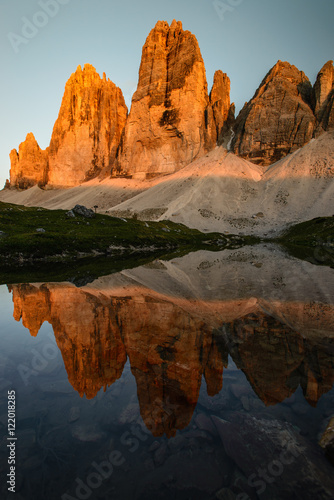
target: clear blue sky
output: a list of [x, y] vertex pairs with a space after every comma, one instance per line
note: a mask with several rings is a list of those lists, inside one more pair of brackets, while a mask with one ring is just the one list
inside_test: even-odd
[[[196, 34], [206, 67], [209, 89], [211, 88], [214, 71], [221, 68], [231, 79], [231, 97], [239, 110], [245, 102], [251, 98], [263, 77], [278, 59], [286, 60], [303, 70], [313, 83], [319, 70], [326, 61], [334, 58], [334, 0], [221, 0], [215, 1], [220, 8], [220, 17], [212, 0], [58, 0], [59, 11], [52, 16], [38, 14], [42, 9], [39, 3], [48, 0], [0, 0], [0, 42], [2, 73], [0, 84], [1, 109], [0, 160], [0, 188], [9, 174], [9, 153], [12, 148], [17, 148], [28, 132], [33, 132], [42, 149], [49, 144], [53, 125], [57, 117], [66, 81], [79, 64], [91, 63], [102, 76], [102, 71], [121, 88], [129, 105], [137, 83], [142, 47], [149, 32], [159, 19], [171, 22], [174, 18], [183, 22], [183, 27]], [[26, 43], [10, 34], [12, 42], [8, 37], [9, 33], [21, 36], [25, 23], [24, 18], [37, 22], [40, 26]]]

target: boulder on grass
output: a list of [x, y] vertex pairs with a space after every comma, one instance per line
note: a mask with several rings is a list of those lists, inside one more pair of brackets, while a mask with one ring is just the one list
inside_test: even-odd
[[91, 209], [89, 209], [84, 206], [80, 205], [76, 205], [72, 210], [73, 213], [77, 215], [80, 215], [87, 218], [91, 218], [95, 216], [95, 214], [93, 210]]

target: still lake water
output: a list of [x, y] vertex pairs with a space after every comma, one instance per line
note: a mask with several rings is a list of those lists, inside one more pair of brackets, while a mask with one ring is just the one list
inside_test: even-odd
[[[10, 284], [0, 287], [0, 446], [1, 497], [20, 500], [87, 499], [143, 500], [176, 499], [206, 500], [285, 499], [334, 499], [334, 470], [318, 443], [334, 411], [334, 269], [310, 264], [285, 255], [276, 246], [263, 246], [213, 253], [201, 251], [169, 261], [158, 260], [144, 266], [100, 278], [82, 287], [69, 283]], [[8, 471], [7, 390], [16, 390], [16, 495], [8, 492], [6, 482]]]

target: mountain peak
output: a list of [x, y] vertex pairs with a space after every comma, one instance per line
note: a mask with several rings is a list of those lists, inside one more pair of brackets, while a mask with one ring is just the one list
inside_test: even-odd
[[[35, 172], [37, 184], [46, 181], [53, 187], [74, 186], [95, 177], [124, 176], [146, 178], [173, 173], [206, 154], [218, 145], [222, 145], [242, 157], [265, 167], [300, 148], [314, 137], [334, 127], [334, 69], [332, 60], [326, 62], [319, 73], [314, 88], [304, 73], [287, 61], [278, 60], [265, 76], [251, 100], [245, 104], [236, 121], [234, 117], [234, 105], [230, 103], [230, 78], [220, 70], [215, 72], [212, 89], [209, 96], [204, 63], [196, 36], [183, 28], [182, 22], [173, 19], [171, 23], [160, 19], [149, 33], [143, 47], [137, 89], [132, 98], [132, 105], [129, 116], [121, 90], [103, 73], [102, 78], [92, 64], [79, 65], [67, 81], [58, 117], [53, 130], [48, 152], [41, 152], [33, 133], [28, 135], [17, 151], [13, 150], [11, 154], [14, 185], [18, 185], [17, 176], [24, 178]], [[46, 171], [37, 173], [34, 166], [29, 166], [28, 157]]]
[[107, 175], [115, 159], [116, 153], [127, 116], [127, 109], [121, 90], [103, 74], [102, 79], [91, 64], [85, 64], [82, 70], [80, 65], [66, 84], [61, 106], [58, 117], [53, 129], [50, 145], [49, 160], [49, 183], [54, 186], [73, 186], [100, 175]]
[[183, 26], [181, 21], [176, 21], [174, 18], [169, 28], [171, 32], [179, 31], [183, 31]]
[[[37, 145], [37, 142], [33, 133], [31, 132], [29, 132], [26, 137], [25, 142], [26, 143], [30, 142], [32, 143], [36, 143]], [[23, 142], [22, 144], [24, 144]]]
[[315, 123], [315, 119], [312, 109], [312, 86], [305, 74], [296, 67], [285, 61], [278, 61], [265, 76], [250, 102], [246, 103], [236, 121], [233, 149], [235, 153], [260, 165], [267, 166], [301, 147], [312, 139]]
[[319, 72], [314, 86], [314, 109], [318, 122], [316, 133], [318, 135], [324, 131], [334, 127], [334, 70], [333, 61], [329, 60], [322, 68]]
[[319, 72], [314, 86], [315, 98], [315, 112], [318, 113], [320, 109], [326, 100], [329, 94], [332, 90], [334, 83], [334, 70], [333, 61], [331, 60], [324, 64], [324, 65]]
[[204, 154], [216, 145], [216, 129], [213, 112], [209, 99], [204, 63], [196, 37], [190, 31], [184, 31], [181, 22], [173, 20], [170, 26], [166, 21], [159, 21], [149, 35], [143, 47], [138, 86], [132, 100], [132, 105], [118, 158], [119, 162], [118, 169], [114, 174], [122, 173], [139, 177], [151, 176], [175, 172], [196, 158]]
[[48, 150], [42, 151], [35, 138], [34, 134], [30, 132], [27, 135], [25, 141], [19, 145], [19, 151], [13, 149], [10, 154], [11, 167], [10, 174], [10, 185], [22, 189], [26, 189], [36, 184], [45, 185], [47, 181], [47, 167], [48, 161], [47, 156]]

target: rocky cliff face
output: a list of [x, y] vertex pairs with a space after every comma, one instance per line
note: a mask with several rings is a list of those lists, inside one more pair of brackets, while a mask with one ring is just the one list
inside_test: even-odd
[[46, 182], [48, 159], [48, 151], [41, 150], [33, 134], [29, 133], [24, 142], [21, 143], [19, 147], [19, 151], [13, 149], [10, 154], [11, 167], [10, 172], [10, 186], [22, 189], [26, 189], [37, 184], [41, 186], [44, 186]]
[[95, 177], [126, 176], [141, 179], [173, 173], [204, 155], [217, 145], [222, 145], [242, 157], [260, 165], [267, 166], [298, 149], [325, 131], [334, 128], [334, 76], [333, 61], [328, 61], [320, 71], [313, 89], [305, 74], [286, 62], [278, 61], [265, 77], [250, 102], [245, 104], [238, 117], [234, 120], [234, 105], [230, 103], [230, 79], [220, 70], [215, 73], [212, 90], [209, 96], [204, 63], [195, 35], [182, 29], [182, 23], [174, 20], [171, 25], [164, 21], [159, 21], [149, 35], [143, 48], [137, 90], [133, 97], [129, 117], [122, 93], [105, 75], [101, 78], [90, 64], [79, 67], [67, 82], [58, 118], [54, 126], [49, 149], [41, 151], [31, 133], [21, 145], [19, 153], [14, 150], [10, 153], [11, 163], [10, 186], [24, 189], [36, 184], [53, 187], [67, 187], [76, 186]]
[[102, 79], [91, 65], [86, 64], [82, 70], [80, 66], [67, 82], [58, 118], [54, 126], [50, 144], [49, 159], [48, 184], [52, 186], [75, 186], [100, 174], [105, 175], [109, 174], [115, 159], [120, 139], [127, 117], [127, 108], [121, 90], [104, 75]]
[[[173, 173], [216, 146], [217, 134], [216, 129], [223, 126], [222, 108], [225, 113], [225, 106], [229, 106], [228, 86], [227, 77], [223, 82], [218, 82], [214, 88], [215, 104], [214, 114], [208, 95], [205, 67], [195, 35], [182, 29], [182, 24], [174, 20], [170, 27], [167, 22], [159, 21], [149, 35], [143, 48], [137, 91], [133, 97], [131, 110], [127, 123], [118, 160], [118, 169], [113, 170], [115, 175], [121, 173], [143, 178], [161, 174]], [[222, 90], [224, 94], [220, 103]]]
[[235, 128], [235, 136], [232, 147], [235, 153], [257, 164], [266, 166], [277, 161], [283, 157], [305, 145], [312, 138], [315, 124], [315, 117], [312, 110], [312, 87], [307, 77], [295, 67], [286, 62], [279, 61], [266, 76], [250, 102], [245, 104], [236, 121]]
[[319, 72], [314, 87], [314, 110], [317, 120], [317, 124], [316, 135], [320, 135], [324, 131], [334, 128], [334, 70], [333, 61], [328, 61]]
[[217, 142], [220, 146], [223, 142], [223, 138], [228, 134], [229, 130], [234, 123], [234, 118], [235, 108], [233, 103], [231, 106], [230, 99], [230, 80], [228, 76], [220, 70], [215, 72], [213, 86], [210, 95], [210, 103], [212, 108], [216, 132]]
[[80, 65], [67, 82], [58, 117], [54, 126], [49, 148], [45, 151], [41, 151], [32, 133], [28, 135], [26, 141], [20, 145], [19, 154], [14, 149], [10, 155], [11, 164], [10, 187], [19, 187], [25, 189], [36, 184], [53, 187], [69, 187], [78, 185], [85, 181], [100, 175], [105, 177], [110, 174], [111, 169], [116, 157], [121, 135], [127, 118], [127, 108], [121, 90], [104, 75], [102, 79], [91, 65], [86, 64], [82, 70]]
[[[66, 187], [75, 186], [96, 176], [107, 177], [112, 170], [113, 175], [126, 175], [143, 178], [174, 172], [213, 148], [222, 136], [226, 121], [230, 124], [234, 117], [234, 111], [230, 104], [230, 81], [226, 74], [219, 71], [215, 74], [214, 84], [209, 98], [204, 64], [196, 38], [188, 31], [183, 31], [181, 23], [175, 21], [170, 25], [166, 22], [159, 21], [149, 35], [143, 48], [138, 87], [133, 97], [130, 115], [127, 120], [127, 110], [122, 93], [104, 74], [102, 80], [91, 65], [80, 66], [67, 82], [58, 118], [54, 126], [49, 149], [47, 162], [42, 169], [40, 163], [32, 158], [24, 163], [24, 169], [35, 174], [29, 174], [33, 183], [42, 183], [52, 187]], [[22, 169], [18, 172], [15, 155], [11, 155], [13, 176], [20, 181], [10, 182], [13, 187], [19, 182], [22, 187], [28, 187], [25, 173]]]

